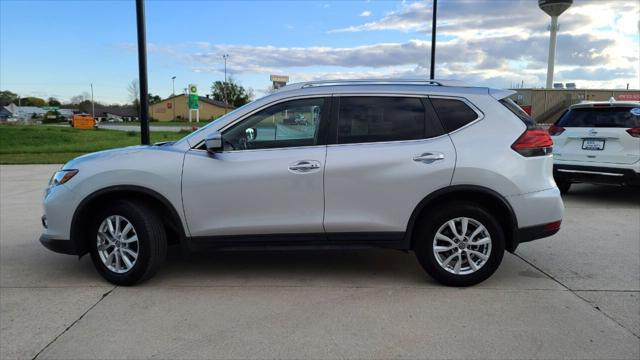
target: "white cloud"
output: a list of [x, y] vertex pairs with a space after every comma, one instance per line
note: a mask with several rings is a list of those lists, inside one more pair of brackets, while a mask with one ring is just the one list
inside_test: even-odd
[[[363, 77], [404, 77], [427, 76], [429, 63], [430, 43], [423, 34], [430, 32], [431, 2], [413, 2], [400, 4], [398, 10], [385, 14], [376, 20], [333, 31], [332, 37], [341, 32], [379, 31], [399, 31], [412, 33], [413, 40], [346, 47], [285, 47], [230, 44], [214, 44], [204, 41], [183, 45], [149, 44], [149, 51], [179, 59], [195, 72], [220, 74], [223, 70], [222, 53], [230, 54], [228, 69], [233, 74], [256, 74], [285, 73], [302, 80], [322, 78], [329, 79]], [[528, 86], [542, 86], [545, 78], [549, 36], [547, 28], [550, 18], [529, 1], [500, 2], [500, 8], [492, 1], [451, 0], [443, 3], [438, 9], [439, 18], [438, 33], [441, 37], [436, 50], [436, 73], [439, 78], [456, 78], [478, 84], [506, 87], [512, 83], [524, 81]], [[640, 41], [638, 25], [640, 5], [632, 2], [604, 2], [575, 3], [560, 19], [560, 30], [557, 44], [556, 81], [575, 82], [580, 86], [623, 87], [628, 83], [635, 88], [640, 87]]]
[[[438, 34], [444, 43], [453, 42], [481, 53], [481, 61], [456, 62], [448, 64], [449, 69], [484, 70], [487, 78], [491, 77], [487, 71], [507, 73], [518, 69], [513, 64], [530, 69], [544, 69], [547, 59], [549, 17], [536, 7], [535, 2], [528, 0], [503, 1], [493, 0], [452, 0], [438, 4]], [[575, 3], [560, 18], [560, 29], [557, 48], [556, 68], [574, 70], [561, 74], [575, 76], [572, 81], [588, 81], [591, 85], [599, 82], [603, 86], [618, 86], [628, 81], [636, 88], [640, 86], [640, 3], [631, 1], [581, 1]], [[432, 9], [430, 1], [403, 3], [397, 10], [388, 13], [375, 20], [329, 31], [334, 34], [343, 32], [394, 31], [430, 34]], [[626, 69], [623, 71], [597, 71], [597, 69]], [[440, 64], [448, 59], [442, 59], [437, 50], [437, 60]]]
[[368, 17], [372, 15], [372, 12], [368, 10], [366, 10], [362, 12], [359, 16], [364, 17]]

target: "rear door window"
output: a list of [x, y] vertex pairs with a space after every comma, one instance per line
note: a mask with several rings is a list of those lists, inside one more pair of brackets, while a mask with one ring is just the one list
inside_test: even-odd
[[396, 141], [421, 139], [439, 135], [443, 132], [438, 127], [437, 119], [427, 118], [424, 105], [421, 98], [413, 97], [391, 97], [371, 96], [365, 97], [355, 96], [353, 97], [341, 97], [338, 115], [338, 136], [337, 140], [339, 144]]
[[598, 127], [629, 128], [640, 127], [640, 108], [624, 107], [590, 107], [586, 108], [575, 108], [568, 111], [559, 119], [556, 125], [564, 128], [577, 127]]
[[472, 122], [478, 118], [478, 114], [463, 101], [454, 99], [438, 98], [429, 98], [442, 124], [447, 132], [451, 132], [460, 128]]

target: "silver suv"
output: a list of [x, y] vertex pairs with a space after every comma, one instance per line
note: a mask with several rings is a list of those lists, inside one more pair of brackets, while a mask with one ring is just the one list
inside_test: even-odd
[[558, 232], [563, 214], [563, 203], [553, 178], [552, 142], [547, 132], [537, 129], [529, 117], [508, 98], [511, 91], [466, 86], [446, 81], [361, 80], [295, 83], [236, 110], [176, 142], [124, 148], [94, 153], [72, 160], [55, 173], [45, 194], [42, 243], [53, 251], [81, 256], [89, 253], [99, 274], [115, 284], [129, 285], [148, 279], [159, 267], [170, 247], [186, 253], [201, 248], [348, 248], [377, 247], [414, 251], [421, 265], [436, 281], [453, 286], [469, 286], [487, 279], [499, 267], [505, 250], [513, 252], [520, 243], [548, 236]]

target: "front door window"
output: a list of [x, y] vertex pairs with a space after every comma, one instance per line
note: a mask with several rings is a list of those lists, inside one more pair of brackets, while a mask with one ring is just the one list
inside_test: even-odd
[[223, 134], [225, 151], [238, 150], [281, 148], [307, 146], [313, 146], [318, 144], [318, 135], [321, 116], [324, 106], [324, 98], [311, 98], [309, 99], [294, 100], [277, 104], [250, 116]]

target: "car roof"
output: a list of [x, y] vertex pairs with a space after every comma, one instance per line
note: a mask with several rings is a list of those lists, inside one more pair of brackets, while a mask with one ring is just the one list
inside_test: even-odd
[[571, 105], [569, 109], [582, 108], [591, 108], [614, 107], [640, 107], [640, 102], [628, 101], [619, 101], [608, 101], [584, 101], [580, 103]]
[[274, 94], [290, 96], [292, 95], [333, 94], [337, 94], [360, 93], [364, 94], [383, 93], [396, 93], [400, 94], [407, 93], [432, 94], [448, 94], [453, 96], [457, 94], [482, 94], [497, 93], [500, 91], [483, 87], [472, 86], [460, 81], [454, 80], [443, 80], [437, 79], [433, 80], [417, 79], [350, 79], [346, 80], [331, 80], [303, 82], [290, 84], [277, 90]]

